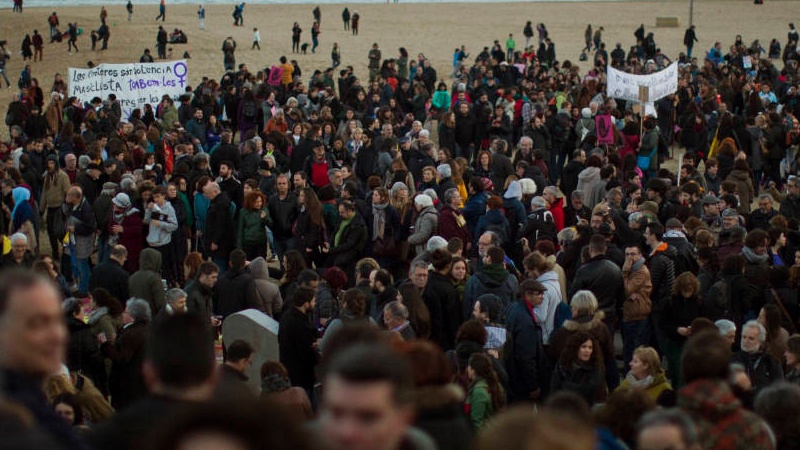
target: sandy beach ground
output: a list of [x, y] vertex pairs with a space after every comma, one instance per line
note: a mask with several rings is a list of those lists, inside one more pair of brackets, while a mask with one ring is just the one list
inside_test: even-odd
[[[233, 27], [231, 15], [233, 5], [206, 6], [205, 31], [199, 31], [195, 5], [167, 6], [166, 29], [181, 28], [188, 34], [188, 45], [172, 45], [174, 58], [180, 58], [184, 51], [190, 51], [189, 70], [190, 83], [196, 84], [201, 76], [220, 77], [223, 73], [221, 43], [229, 35], [238, 42], [236, 62], [247, 64], [252, 72], [276, 63], [281, 55], [298, 60], [306, 80], [316, 68], [323, 69], [331, 65], [330, 51], [334, 41], [340, 44], [343, 65], [353, 65], [358, 76], [367, 74], [367, 54], [373, 42], [378, 42], [385, 58], [397, 56], [399, 47], [405, 46], [413, 57], [422, 52], [432, 61], [440, 78], [448, 78], [452, 70], [452, 55], [454, 47], [464, 44], [473, 57], [496, 39], [504, 44], [509, 33], [513, 33], [519, 49], [524, 46], [523, 27], [526, 20], [545, 23], [556, 45], [558, 59], [577, 61], [587, 23], [606, 28], [603, 37], [610, 51], [618, 41], [627, 49], [634, 41], [633, 33], [640, 23], [655, 33], [656, 43], [671, 57], [683, 50], [682, 37], [688, 23], [689, 1], [646, 2], [526, 3], [405, 4], [349, 5], [351, 12], [356, 11], [361, 15], [360, 35], [356, 36], [342, 29], [341, 12], [345, 5], [323, 5], [320, 44], [315, 54], [291, 54], [291, 26], [297, 20], [303, 29], [302, 42], [311, 43], [312, 5], [246, 5], [243, 27]], [[63, 31], [68, 23], [76, 20], [85, 33], [78, 38], [79, 53], [67, 53], [67, 42], [44, 45], [44, 62], [31, 62], [33, 74], [47, 93], [56, 71], [66, 75], [67, 67], [86, 67], [86, 61], [116, 63], [137, 62], [145, 47], [155, 52], [158, 5], [136, 5], [132, 22], [127, 22], [124, 5], [108, 6], [108, 21], [112, 31], [107, 51], [91, 51], [90, 31], [100, 26], [100, 7], [62, 7], [57, 9]], [[767, 1], [763, 6], [744, 1], [697, 1], [694, 7], [694, 20], [699, 40], [694, 53], [701, 56], [719, 39], [726, 48], [739, 33], [748, 44], [757, 37], [765, 48], [773, 36], [785, 43], [788, 21], [800, 22], [800, 1]], [[8, 40], [7, 48], [12, 54], [6, 70], [14, 89], [0, 89], [0, 113], [4, 115], [23, 66], [19, 50], [23, 36], [37, 28], [45, 37], [49, 36], [47, 19], [53, 8], [26, 8], [24, 14], [15, 14], [9, 9], [0, 10], [0, 40]], [[655, 28], [656, 16], [674, 16], [680, 19], [679, 28]], [[253, 27], [258, 27], [262, 36], [261, 51], [251, 50]]]

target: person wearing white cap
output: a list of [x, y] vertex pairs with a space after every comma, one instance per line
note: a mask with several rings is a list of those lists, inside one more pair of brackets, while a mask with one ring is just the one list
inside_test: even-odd
[[425, 250], [425, 245], [430, 237], [437, 231], [439, 215], [433, 204], [433, 199], [429, 196], [424, 194], [420, 194], [415, 197], [414, 201], [415, 207], [419, 214], [414, 225], [413, 232], [408, 238], [409, 245], [414, 245], [417, 254], [422, 254]]
[[127, 251], [127, 258], [122, 267], [131, 274], [138, 270], [140, 254], [143, 246], [143, 230], [142, 221], [138, 209], [133, 207], [131, 203], [130, 198], [127, 193], [118, 193], [112, 200], [112, 212], [108, 222], [109, 233], [108, 244], [112, 249], [116, 245], [122, 245]]

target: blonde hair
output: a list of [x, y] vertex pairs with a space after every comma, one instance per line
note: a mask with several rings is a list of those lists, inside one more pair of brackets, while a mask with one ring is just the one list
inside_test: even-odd
[[660, 358], [658, 354], [654, 348], [646, 346], [640, 346], [634, 351], [633, 356], [640, 360], [643, 364], [647, 366], [649, 374], [653, 376], [664, 373]]
[[573, 295], [570, 305], [572, 309], [578, 314], [575, 315], [586, 314], [594, 314], [598, 308], [598, 303], [594, 294], [588, 290], [580, 290]]

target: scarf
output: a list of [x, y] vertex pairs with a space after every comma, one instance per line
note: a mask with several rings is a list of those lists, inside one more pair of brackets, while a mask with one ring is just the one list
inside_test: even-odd
[[12, 197], [14, 201], [14, 207], [11, 214], [12, 218], [16, 218], [16, 211], [21, 203], [29, 201], [30, 197], [30, 191], [24, 187], [18, 186], [20, 187], [15, 187], [12, 191]]
[[628, 372], [625, 379], [631, 387], [637, 388], [646, 389], [652, 386], [654, 382], [654, 379], [652, 375], [649, 375], [645, 378], [641, 380], [637, 380], [632, 373], [633, 372]]
[[373, 204], [373, 240], [382, 239], [384, 235], [386, 220], [386, 207], [388, 206], [388, 202], [384, 204]]
[[125, 218], [140, 211], [136, 208], [131, 208], [125, 211], [119, 212], [113, 211], [112, 207], [112, 217], [115, 223], [120, 224], [124, 221]]
[[746, 259], [751, 263], [759, 264], [763, 264], [767, 262], [769, 256], [768, 254], [760, 255], [756, 255], [751, 248], [745, 246], [742, 248], [742, 252]]
[[101, 307], [92, 311], [89, 316], [88, 321], [88, 325], [92, 325], [96, 324], [99, 320], [101, 318], [109, 313], [108, 307]]
[[335, 235], [334, 242], [334, 247], [338, 246], [339, 244], [340, 239], [345, 229], [352, 221], [355, 216], [355, 214], [353, 214], [350, 218], [341, 222], [340, 226]]

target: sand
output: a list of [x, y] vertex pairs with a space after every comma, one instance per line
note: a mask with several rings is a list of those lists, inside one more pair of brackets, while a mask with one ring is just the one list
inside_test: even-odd
[[[301, 41], [311, 43], [312, 5], [246, 5], [243, 27], [233, 27], [231, 15], [233, 5], [206, 6], [205, 31], [199, 31], [195, 5], [168, 6], [165, 29], [181, 28], [188, 34], [189, 44], [172, 46], [176, 60], [187, 50], [191, 53], [189, 68], [190, 82], [195, 83], [201, 76], [220, 77], [223, 73], [221, 43], [229, 35], [238, 42], [237, 63], [246, 63], [252, 72], [276, 63], [281, 55], [298, 60], [306, 80], [316, 68], [323, 69], [331, 65], [330, 50], [335, 41], [341, 46], [342, 65], [354, 65], [357, 75], [365, 77], [367, 73], [367, 54], [373, 42], [378, 42], [385, 58], [397, 56], [399, 46], [405, 46], [413, 57], [422, 52], [431, 60], [440, 78], [448, 77], [452, 70], [452, 54], [455, 47], [463, 44], [473, 56], [496, 39], [504, 44], [509, 33], [514, 33], [518, 49], [524, 45], [523, 28], [526, 20], [545, 23], [556, 46], [558, 60], [576, 60], [583, 44], [583, 31], [587, 23], [606, 28], [603, 37], [610, 50], [618, 41], [627, 49], [634, 41], [633, 33], [640, 23], [655, 33], [656, 41], [666, 54], [675, 56], [682, 49], [682, 37], [688, 21], [689, 1], [670, 2], [572, 3], [532, 3], [350, 5], [351, 12], [357, 10], [361, 16], [360, 36], [343, 30], [341, 14], [344, 5], [323, 5], [320, 44], [316, 54], [291, 54], [291, 30], [294, 21], [299, 21], [304, 30]], [[156, 27], [157, 5], [137, 5], [132, 22], [127, 22], [124, 5], [108, 6], [108, 21], [112, 31], [107, 51], [91, 51], [90, 30], [99, 27], [100, 7], [63, 7], [58, 9], [62, 31], [68, 22], [76, 21], [86, 32], [77, 40], [81, 52], [68, 54], [66, 42], [45, 45], [43, 62], [31, 62], [33, 75], [48, 92], [56, 71], [66, 75], [68, 67], [86, 67], [86, 61], [116, 63], [137, 62], [144, 48], [150, 47], [155, 55]], [[695, 2], [694, 17], [699, 40], [694, 52], [700, 56], [718, 40], [727, 47], [739, 33], [747, 44], [758, 37], [765, 48], [773, 36], [785, 43], [788, 21], [800, 22], [800, 1], [768, 1], [763, 5], [753, 5], [752, 1]], [[36, 28], [46, 37], [50, 36], [47, 19], [53, 8], [26, 8], [24, 14], [13, 14], [10, 9], [0, 10], [0, 39], [8, 40], [7, 49], [13, 54], [6, 71], [14, 88], [0, 90], [0, 112], [4, 116], [23, 65], [19, 50], [22, 37]], [[656, 16], [677, 16], [681, 25], [677, 28], [655, 28]], [[250, 50], [253, 26], [260, 29], [262, 51]]]

